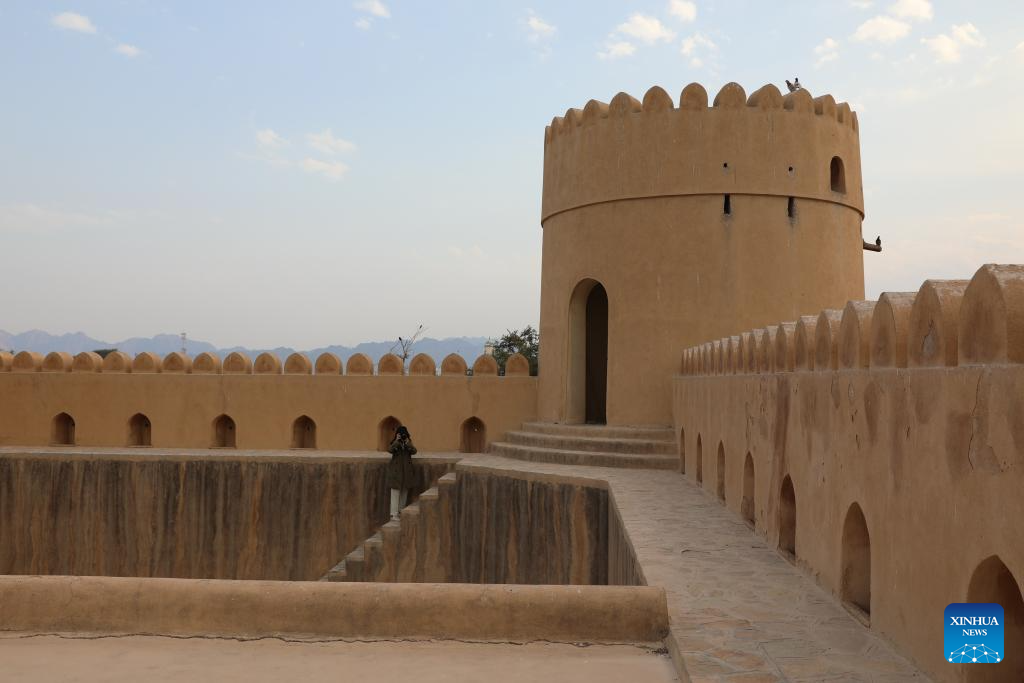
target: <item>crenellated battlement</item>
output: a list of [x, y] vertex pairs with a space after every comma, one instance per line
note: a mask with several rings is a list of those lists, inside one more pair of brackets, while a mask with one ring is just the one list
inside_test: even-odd
[[[390, 353], [383, 355], [375, 366], [369, 357], [361, 353], [352, 354], [344, 365], [334, 353], [322, 353], [313, 363], [306, 354], [292, 353], [283, 362], [275, 353], [261, 352], [254, 361], [242, 352], [231, 352], [222, 360], [216, 353], [204, 352], [192, 358], [179, 352], [172, 352], [161, 358], [152, 352], [141, 352], [133, 358], [122, 352], [115, 351], [102, 358], [94, 352], [82, 352], [74, 356], [65, 352], [52, 352], [45, 355], [29, 351], [14, 353], [0, 352], [0, 372], [28, 373], [33, 372], [57, 373], [158, 374], [193, 374], [197, 375], [238, 374], [260, 375], [375, 376], [413, 375], [420, 376], [499, 376], [499, 368], [493, 356], [482, 354], [473, 362], [471, 374], [465, 360], [457, 354], [451, 354], [444, 359], [437, 373], [437, 363], [427, 354], [421, 353], [412, 358], [407, 369], [399, 357]], [[529, 376], [529, 361], [519, 353], [510, 355], [506, 363], [505, 376]]]
[[[550, 125], [545, 128], [545, 143], [549, 144], [558, 136], [570, 134], [578, 127], [597, 124], [601, 119], [616, 119], [639, 113], [660, 113], [673, 110], [699, 112], [709, 109], [709, 98], [706, 90], [700, 83], [691, 83], [681, 91], [678, 108], [669, 94], [659, 86], [653, 86], [645, 94], [642, 101], [625, 92], [620, 92], [607, 103], [592, 99], [581, 108], [570, 108], [564, 116], [554, 117]], [[827, 94], [815, 98], [806, 90], [802, 89], [785, 95], [773, 84], [767, 84], [747, 96], [743, 87], [737, 83], [731, 82], [722, 87], [710, 104], [710, 108], [737, 109], [748, 107], [756, 111], [782, 110], [799, 114], [814, 114], [851, 128], [856, 133], [860, 133], [857, 115], [846, 102], [837, 103], [833, 96]]]
[[[814, 97], [804, 89], [784, 95], [771, 83], [748, 95], [738, 83], [725, 84], [710, 103], [705, 87], [693, 82], [682, 90], [677, 105], [662, 87], [651, 87], [641, 101], [626, 93], [619, 93], [608, 103], [590, 99], [581, 109], [571, 108], [563, 116], [555, 117], [545, 131], [545, 168], [542, 222], [563, 211], [599, 203], [629, 199], [718, 194], [770, 195], [825, 201], [846, 206], [864, 216], [857, 115], [846, 102], [837, 103], [831, 95]], [[841, 177], [835, 178], [831, 170], [832, 159], [841, 159]]]
[[849, 301], [843, 309], [828, 309], [814, 315], [690, 347], [683, 352], [681, 371], [683, 375], [719, 375], [841, 370], [867, 368], [949, 367], [1024, 363], [1024, 265], [986, 265], [979, 269], [971, 280], [925, 281], [917, 293], [883, 293], [878, 301]]

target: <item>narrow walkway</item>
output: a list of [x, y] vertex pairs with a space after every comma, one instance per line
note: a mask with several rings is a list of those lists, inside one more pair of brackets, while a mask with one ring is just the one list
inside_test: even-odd
[[473, 456], [458, 467], [580, 477], [607, 481], [648, 584], [666, 588], [672, 625], [671, 637], [693, 683], [720, 682], [741, 683], [855, 681], [882, 683], [930, 680], [873, 632], [864, 627], [810, 577], [784, 559], [715, 498], [676, 473], [533, 463], [492, 456]]

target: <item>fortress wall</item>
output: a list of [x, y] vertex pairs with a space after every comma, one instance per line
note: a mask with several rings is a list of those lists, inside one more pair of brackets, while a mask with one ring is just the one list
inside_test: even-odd
[[[235, 579], [315, 580], [388, 518], [389, 497], [383, 478], [387, 456], [314, 456], [281, 454], [243, 457], [221, 453], [208, 455], [35, 453], [1, 455], [0, 464], [0, 574], [36, 574]], [[422, 492], [454, 465], [454, 460], [415, 458], [421, 480], [414, 493]]]
[[[786, 546], [789, 509], [784, 500], [784, 479], [789, 476], [795, 495], [795, 561], [848, 603], [866, 600], [871, 624], [940, 681], [960, 681], [958, 669], [941, 660], [943, 609], [950, 602], [1001, 602], [1006, 611], [1009, 680], [1024, 676], [1024, 654], [1013, 654], [1024, 640], [1024, 605], [1019, 594], [1024, 583], [1024, 498], [1024, 324], [1024, 266], [984, 266], [970, 282], [927, 281], [916, 294], [885, 294], [879, 302], [852, 302], [843, 309], [689, 349], [682, 356], [682, 374], [673, 380], [674, 416], [685, 474], [716, 495], [721, 480], [725, 506], [751, 521], [771, 542]], [[865, 565], [856, 537], [854, 504], [860, 507], [868, 532], [870, 559]], [[719, 480], [719, 443], [724, 457], [724, 473]], [[754, 467], [750, 477], [744, 465], [748, 452]]]
[[218, 443], [214, 422], [222, 414], [233, 419], [235, 446], [240, 449], [280, 449], [292, 446], [294, 421], [305, 414], [315, 423], [315, 448], [323, 450], [377, 450], [379, 425], [384, 418], [392, 415], [408, 427], [418, 448], [423, 452], [459, 451], [461, 423], [474, 415], [485, 423], [487, 441], [499, 440], [501, 435], [536, 417], [536, 378], [527, 376], [403, 375], [378, 376], [368, 375], [252, 374], [244, 373], [201, 374], [193, 373], [139, 372], [0, 372], [0, 446], [40, 446], [55, 443], [54, 418], [64, 412], [73, 418], [75, 445], [123, 447], [130, 444], [129, 423], [134, 414], [144, 414], [151, 426], [151, 444], [156, 447], [208, 448]]
[[445, 475], [413, 505], [402, 511], [401, 519], [389, 523], [346, 558], [344, 571], [337, 567], [322, 578], [331, 581], [493, 583], [518, 584], [621, 585], [647, 585], [604, 481], [474, 469], [472, 464], [459, 464], [454, 472]]
[[485, 470], [476, 470], [471, 465], [459, 468], [454, 501], [455, 526], [454, 567], [458, 581], [472, 583], [498, 583], [603, 585], [608, 583], [608, 493], [606, 485], [597, 486], [593, 481], [538, 477], [509, 472], [498, 474]]

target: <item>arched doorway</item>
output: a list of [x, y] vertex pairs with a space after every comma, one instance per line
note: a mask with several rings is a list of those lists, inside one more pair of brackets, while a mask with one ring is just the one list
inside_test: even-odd
[[128, 446], [151, 446], [151, 436], [152, 428], [150, 420], [144, 414], [138, 413], [133, 416], [129, 421], [129, 425]]
[[51, 443], [55, 445], [75, 445], [75, 420], [68, 414], [63, 412], [53, 417], [51, 432]]
[[236, 428], [234, 420], [229, 416], [222, 414], [215, 419], [213, 425], [213, 433], [212, 446], [215, 448], [234, 448], [236, 445]]
[[698, 434], [696, 444], [696, 449], [695, 476], [697, 485], [702, 485], [702, 472], [703, 468], [702, 447], [702, 438], [700, 434]]
[[679, 436], [679, 450], [680, 472], [685, 475], [686, 471], [685, 448], [685, 428], [681, 428]]
[[966, 603], [997, 603], [1004, 608], [1004, 641], [1005, 659], [997, 664], [975, 664], [963, 665], [966, 683], [1017, 683], [1024, 680], [1024, 602], [1019, 584], [1014, 576], [998, 556], [994, 555], [981, 562], [972, 575], [968, 588]]
[[460, 452], [465, 453], [484, 453], [486, 449], [486, 427], [482, 420], [476, 417], [470, 417], [462, 423], [460, 434]]
[[743, 490], [740, 509], [742, 518], [752, 527], [756, 526], [755, 517], [755, 474], [754, 465], [751, 453], [747, 452], [744, 465]]
[[585, 279], [577, 285], [570, 300], [567, 421], [576, 423], [603, 424], [607, 421], [608, 320], [609, 308], [607, 293], [603, 285], [595, 280]]
[[398, 419], [393, 416], [388, 416], [381, 420], [378, 427], [378, 441], [377, 450], [387, 452], [389, 447], [395, 436], [397, 430], [402, 424]]
[[293, 422], [292, 437], [291, 448], [316, 449], [316, 423], [306, 415], [302, 415]]
[[724, 445], [721, 441], [718, 446], [717, 457], [717, 470], [716, 475], [717, 479], [716, 488], [716, 496], [724, 503], [726, 499], [725, 486], [725, 456]]
[[796, 532], [797, 512], [794, 487], [791, 478], [787, 475], [783, 481], [780, 492], [779, 515], [779, 537], [778, 548], [790, 559], [796, 559]]
[[862, 510], [858, 503], [853, 503], [848, 510], [844, 524], [842, 535], [840, 592], [842, 599], [860, 610], [866, 615], [871, 615], [871, 558], [870, 537]]

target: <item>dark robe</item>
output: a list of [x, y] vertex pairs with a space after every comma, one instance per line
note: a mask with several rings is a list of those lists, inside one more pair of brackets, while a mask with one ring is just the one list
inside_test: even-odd
[[392, 456], [386, 470], [386, 479], [387, 487], [391, 489], [411, 489], [416, 485], [417, 476], [410, 457], [418, 452], [410, 439], [403, 442], [395, 438], [388, 449]]

